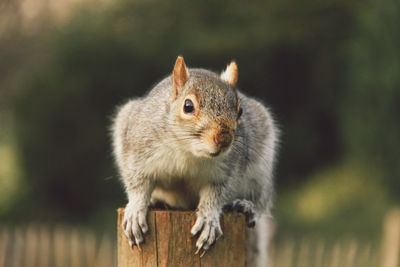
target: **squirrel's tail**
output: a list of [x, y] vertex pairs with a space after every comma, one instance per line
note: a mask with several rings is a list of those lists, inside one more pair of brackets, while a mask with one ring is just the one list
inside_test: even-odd
[[256, 225], [254, 229], [246, 228], [246, 235], [247, 239], [246, 242], [247, 252], [246, 250], [247, 255], [246, 260], [247, 258], [246, 266], [253, 267], [270, 267], [268, 260], [268, 254], [269, 244], [274, 232], [273, 221], [268, 216], [263, 216], [258, 219]]

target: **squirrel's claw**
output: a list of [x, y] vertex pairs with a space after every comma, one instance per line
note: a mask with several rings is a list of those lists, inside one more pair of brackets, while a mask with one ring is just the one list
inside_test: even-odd
[[195, 253], [195, 255], [199, 254], [200, 251], [202, 250], [202, 251], [199, 256], [201, 258], [204, 256], [208, 249], [204, 248], [202, 249], [198, 248]]
[[204, 251], [200, 254], [200, 258], [202, 258], [205, 254], [207, 250], [202, 250]]
[[202, 251], [199, 256], [201, 258], [204, 256], [207, 250], [208, 249], [204, 249], [203, 247], [203, 251], [201, 248], [197, 248], [196, 253], [195, 251], [195, 255], [199, 254], [200, 251], [202, 250]]

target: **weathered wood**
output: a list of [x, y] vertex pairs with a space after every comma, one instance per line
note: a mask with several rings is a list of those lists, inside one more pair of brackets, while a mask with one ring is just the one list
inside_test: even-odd
[[234, 213], [227, 213], [221, 220], [221, 225], [224, 235], [209, 250], [202, 258], [195, 254], [196, 249], [195, 245], [197, 237], [191, 237], [190, 230], [195, 221], [196, 217], [195, 212], [191, 211], [150, 211], [148, 215], [149, 232], [145, 236], [145, 243], [141, 245], [141, 252], [136, 246], [131, 249], [121, 227], [121, 223], [124, 215], [124, 209], [118, 209], [118, 267], [138, 267], [157, 266], [161, 267], [172, 266], [234, 266], [241, 267], [245, 266], [245, 219], [242, 214]]

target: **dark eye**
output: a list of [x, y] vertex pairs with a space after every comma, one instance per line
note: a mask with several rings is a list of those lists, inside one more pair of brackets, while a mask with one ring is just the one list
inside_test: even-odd
[[184, 105], [184, 107], [183, 108], [185, 113], [192, 113], [194, 110], [194, 106], [193, 102], [189, 99], [186, 99]]
[[240, 108], [238, 114], [238, 120], [241, 116], [243, 111], [241, 107]]

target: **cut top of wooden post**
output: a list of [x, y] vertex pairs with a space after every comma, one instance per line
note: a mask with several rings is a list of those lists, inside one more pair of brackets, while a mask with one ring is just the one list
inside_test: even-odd
[[192, 237], [190, 231], [196, 219], [195, 211], [175, 211], [153, 210], [149, 211], [147, 218], [149, 227], [149, 231], [145, 236], [145, 243], [141, 245], [141, 252], [136, 246], [130, 248], [127, 239], [122, 230], [121, 224], [124, 214], [124, 209], [120, 208], [118, 211], [118, 267], [133, 267], [156, 266], [160, 267], [169, 266], [226, 266], [241, 267], [245, 266], [245, 257], [246, 253], [245, 240], [245, 219], [243, 215], [238, 213], [226, 213], [221, 219], [221, 226], [224, 234], [205, 254], [202, 258], [195, 254], [197, 237]]

